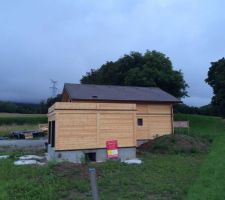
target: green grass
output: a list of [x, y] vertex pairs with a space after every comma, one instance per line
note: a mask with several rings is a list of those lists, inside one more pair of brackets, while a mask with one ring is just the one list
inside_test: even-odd
[[0, 125], [4, 125], [19, 124], [19, 125], [26, 124], [34, 124], [43, 123], [47, 123], [47, 117], [45, 116], [41, 116], [37, 115], [39, 116], [12, 116], [0, 117]]
[[90, 199], [89, 187], [88, 180], [83, 178], [79, 171], [73, 170], [69, 176], [65, 176], [59, 173], [55, 173], [51, 166], [51, 165], [39, 167], [40, 166], [13, 166], [12, 160], [6, 159], [8, 160], [0, 161], [0, 200], [9, 200], [13, 199], [22, 200], [43, 200], [71, 199], [73, 198], [68, 198], [71, 194], [75, 194], [76, 199]]
[[200, 171], [199, 177], [198, 178], [194, 185], [189, 189], [187, 200], [224, 200], [225, 198], [225, 136], [223, 135], [224, 136], [219, 136], [214, 140], [213, 144], [212, 149]]
[[42, 117], [47, 115], [44, 114], [27, 114], [13, 113], [0, 113], [0, 118], [3, 117], [3, 118], [8, 117]]
[[[180, 114], [175, 116], [176, 120], [190, 120], [190, 135], [214, 140], [208, 154], [195, 153], [189, 154], [159, 154], [143, 153], [138, 156], [143, 160], [143, 164], [139, 165], [127, 165], [116, 162], [112, 162], [93, 164], [89, 165], [97, 169], [100, 198], [105, 200], [126, 199], [137, 200], [141, 199], [164, 200], [178, 200], [182, 199], [191, 200], [219, 200], [225, 199], [225, 123], [221, 118], [195, 115], [184, 115]], [[61, 199], [82, 199], [87, 200], [91, 199], [91, 195], [89, 182], [86, 166], [80, 167], [75, 166], [67, 167], [67, 163], [57, 164], [51, 163], [48, 165], [40, 167], [34, 166], [13, 166], [14, 157], [18, 154], [14, 152], [12, 158], [5, 160], [0, 160], [0, 198], [5, 200], [10, 199], [26, 200], [39, 199], [52, 199], [56, 200]], [[6, 152], [0, 152], [1, 155]]]
[[[138, 200], [139, 199], [180, 199], [186, 196], [189, 187], [195, 180], [198, 174], [199, 168], [204, 159], [205, 155], [201, 154], [189, 155], [159, 155], [147, 153], [140, 155], [144, 162], [142, 165], [127, 165], [116, 162], [109, 162], [98, 164], [89, 164], [93, 167], [96, 167], [98, 176], [98, 186], [101, 200], [130, 199]], [[0, 198], [5, 200], [10, 199], [26, 200], [39, 199], [43, 200], [52, 199], [81, 199], [86, 200], [91, 199], [89, 179], [87, 175], [87, 167], [77, 168], [76, 165], [68, 168], [67, 163], [57, 164], [50, 164], [42, 167], [30, 166], [13, 166], [13, 158], [6, 160], [0, 160]], [[58, 170], [54, 169], [58, 166]]]
[[9, 113], [0, 113], [0, 136], [7, 136], [11, 133], [10, 132], [17, 130], [29, 130], [36, 129], [38, 128], [38, 124], [45, 123], [47, 123], [47, 116], [43, 114], [27, 114]]
[[190, 120], [190, 135], [206, 138], [212, 140], [213, 140], [211, 150], [201, 168], [200, 167], [200, 172], [198, 177], [195, 183], [191, 187], [186, 198], [184, 199], [191, 200], [225, 200], [225, 120], [217, 117], [202, 116], [196, 115], [186, 115], [180, 114], [175, 116], [176, 120]]
[[100, 193], [101, 199], [109, 200], [120, 199], [133, 199], [137, 200], [148, 199], [154, 200], [159, 199], [181, 199], [185, 197], [190, 185], [194, 182], [198, 174], [199, 167], [204, 159], [204, 155], [197, 154], [195, 155], [169, 155], [151, 154], [147, 153], [141, 156], [144, 162], [142, 165], [128, 165], [115, 163], [113, 162], [105, 164], [97, 165], [96, 167], [100, 177], [99, 176], [98, 182]]
[[[182, 120], [191, 122], [190, 123], [190, 135], [205, 138], [212, 140], [217, 137], [221, 135], [225, 134], [225, 120], [221, 118], [217, 117], [205, 116], [198, 115], [184, 114], [176, 114], [174, 119], [177, 121], [182, 121]], [[188, 131], [179, 129], [180, 130], [175, 130], [177, 131], [185, 133]]]

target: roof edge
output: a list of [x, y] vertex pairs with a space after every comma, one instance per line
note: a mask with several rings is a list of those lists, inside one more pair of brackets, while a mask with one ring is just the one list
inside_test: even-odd
[[171, 104], [184, 103], [180, 100], [176, 101], [151, 101], [135, 100], [117, 100], [101, 99], [85, 99], [79, 98], [75, 98], [71, 100], [74, 101], [83, 101], [92, 102], [90, 101], [94, 102], [92, 101], [101, 102], [119, 102], [130, 103], [128, 102], [133, 103], [131, 102], [138, 103], [136, 102], [143, 103], [164, 103]]
[[104, 84], [88, 84], [74, 83], [64, 83], [64, 88], [66, 84], [69, 85], [69, 84], [72, 85], [83, 85], [98, 86], [107, 86], [111, 87], [109, 86], [116, 87], [127, 87], [136, 88], [134, 87], [139, 88], [157, 88], [165, 92], [165, 91], [161, 89], [162, 88], [155, 86], [157, 87], [153, 86], [155, 87], [151, 86], [138, 86], [124, 85], [114, 85], [108, 84], [110, 85]]

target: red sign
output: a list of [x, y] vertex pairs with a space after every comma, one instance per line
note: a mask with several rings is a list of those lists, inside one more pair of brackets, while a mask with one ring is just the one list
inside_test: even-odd
[[107, 156], [109, 158], [118, 158], [118, 145], [117, 140], [109, 140], [111, 141], [106, 141]]

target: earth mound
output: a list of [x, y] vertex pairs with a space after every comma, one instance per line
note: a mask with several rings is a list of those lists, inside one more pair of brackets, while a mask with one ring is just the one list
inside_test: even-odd
[[169, 153], [196, 153], [198, 152], [203, 153], [208, 152], [209, 146], [210, 143], [205, 139], [198, 138], [189, 136], [189, 135], [176, 134], [172, 134], [170, 135], [166, 135], [159, 137], [158, 137], [143, 144], [138, 147], [138, 150], [141, 151], [156, 153], [160, 153], [164, 154]]

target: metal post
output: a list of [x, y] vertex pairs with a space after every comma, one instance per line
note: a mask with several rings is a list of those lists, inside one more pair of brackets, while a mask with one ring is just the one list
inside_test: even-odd
[[91, 185], [92, 194], [93, 198], [93, 200], [99, 200], [98, 192], [97, 187], [96, 176], [96, 172], [95, 168], [89, 168], [89, 173]]

